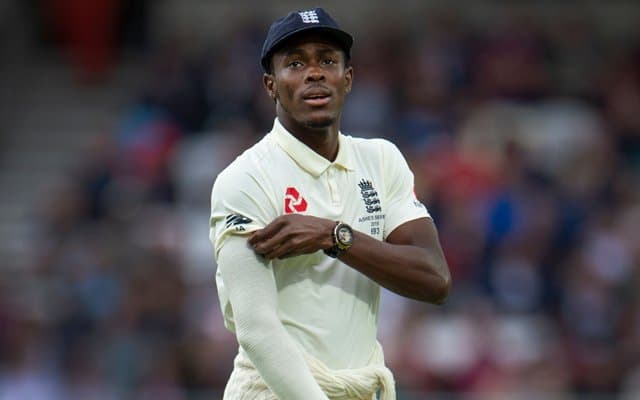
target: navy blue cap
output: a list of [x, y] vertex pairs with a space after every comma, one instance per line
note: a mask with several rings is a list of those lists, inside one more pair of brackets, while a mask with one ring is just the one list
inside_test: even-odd
[[275, 49], [286, 40], [300, 33], [312, 30], [321, 32], [335, 40], [345, 52], [348, 59], [350, 56], [350, 52], [353, 42], [352, 36], [348, 33], [340, 29], [338, 25], [328, 13], [321, 8], [314, 8], [309, 10], [295, 11], [290, 13], [286, 16], [275, 21], [269, 29], [262, 48], [261, 57], [261, 64], [265, 72], [269, 71], [269, 67], [270, 58]]

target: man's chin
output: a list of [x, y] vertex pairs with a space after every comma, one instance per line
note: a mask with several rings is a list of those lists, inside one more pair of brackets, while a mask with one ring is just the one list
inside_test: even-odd
[[315, 129], [324, 129], [329, 127], [334, 124], [335, 120], [335, 119], [328, 116], [323, 117], [313, 118], [307, 120], [305, 124], [308, 128]]

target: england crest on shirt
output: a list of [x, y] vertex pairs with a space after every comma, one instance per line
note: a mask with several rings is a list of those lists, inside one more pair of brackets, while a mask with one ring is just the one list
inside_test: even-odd
[[358, 184], [365, 207], [367, 213], [373, 213], [382, 211], [380, 204], [378, 193], [373, 186], [372, 182], [370, 180], [362, 179]]

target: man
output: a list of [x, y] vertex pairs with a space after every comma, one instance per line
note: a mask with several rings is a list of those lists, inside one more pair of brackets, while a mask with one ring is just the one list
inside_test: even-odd
[[216, 281], [226, 326], [236, 334], [240, 346], [224, 399], [374, 399], [379, 390], [382, 399], [395, 399], [393, 377], [384, 364], [382, 350], [376, 338], [380, 285], [406, 297], [440, 304], [450, 291], [450, 276], [432, 219], [413, 193], [413, 174], [396, 146], [382, 139], [361, 139], [341, 134], [339, 127], [343, 103], [352, 86], [353, 70], [349, 62], [353, 39], [322, 9], [292, 12], [271, 25], [262, 50], [263, 81], [268, 95], [275, 101], [276, 117], [272, 131], [238, 158], [217, 177], [212, 193], [211, 238], [218, 264]]

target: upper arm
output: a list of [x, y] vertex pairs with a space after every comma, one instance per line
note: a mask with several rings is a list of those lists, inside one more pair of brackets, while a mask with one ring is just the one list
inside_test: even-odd
[[245, 236], [254, 231], [262, 228], [275, 218], [275, 214], [269, 194], [265, 189], [259, 178], [246, 171], [235, 168], [229, 168], [219, 175], [213, 187], [211, 197], [210, 234], [210, 240], [214, 246], [216, 259], [225, 241], [232, 236]]
[[251, 301], [258, 297], [244, 298], [245, 293], [251, 293], [253, 285], [259, 285], [262, 296], [261, 301], [263, 305], [272, 304], [275, 297], [275, 285], [270, 267], [262, 262], [247, 245], [248, 234], [265, 226], [270, 219], [267, 195], [249, 173], [233, 166], [223, 171], [217, 178], [212, 190], [209, 237], [214, 249], [214, 255], [217, 262], [216, 282], [218, 289], [218, 295], [226, 326], [233, 331], [237, 331], [237, 324], [243, 325], [244, 310], [250, 310], [252, 306]]
[[[246, 291], [245, 287], [261, 280], [265, 289], [273, 278], [269, 276], [271, 272], [267, 265], [258, 266], [259, 260], [247, 245], [248, 234], [263, 227], [270, 221], [271, 213], [267, 194], [250, 173], [233, 164], [217, 176], [212, 190], [209, 238], [214, 248], [214, 256], [217, 262], [216, 282], [220, 304], [225, 320], [225, 324], [232, 332], [236, 330], [236, 321], [241, 308], [247, 301], [236, 298]], [[246, 280], [247, 276], [257, 281]], [[274, 296], [271, 291], [267, 296]]]
[[402, 245], [412, 245], [436, 251], [442, 255], [442, 250], [439, 241], [438, 233], [432, 218], [424, 217], [408, 221], [397, 227], [389, 234], [386, 240], [388, 243]]
[[228, 238], [220, 249], [218, 259], [218, 268], [228, 294], [234, 321], [239, 338], [244, 334], [251, 331], [252, 327], [260, 325], [261, 318], [276, 318], [277, 300], [277, 290], [275, 280], [270, 262], [259, 256], [248, 245], [246, 239], [242, 237], [234, 236]]

